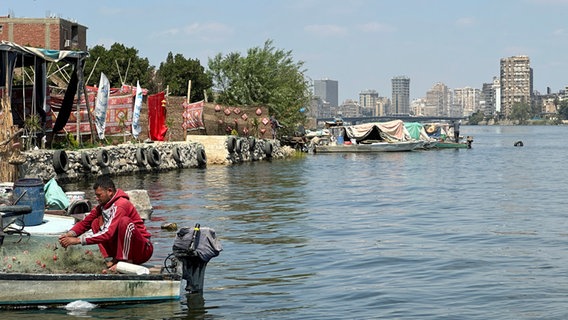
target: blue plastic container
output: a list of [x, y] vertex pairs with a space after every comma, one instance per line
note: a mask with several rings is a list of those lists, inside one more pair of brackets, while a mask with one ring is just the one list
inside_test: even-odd
[[337, 137], [337, 144], [339, 145], [343, 145], [344, 143], [344, 137], [341, 135]]
[[13, 195], [14, 200], [20, 199], [16, 204], [19, 205], [29, 205], [32, 209], [31, 213], [24, 215], [23, 220], [23, 226], [34, 226], [42, 224], [43, 222], [45, 206], [45, 199], [44, 184], [42, 179], [30, 178], [18, 179], [14, 184]]

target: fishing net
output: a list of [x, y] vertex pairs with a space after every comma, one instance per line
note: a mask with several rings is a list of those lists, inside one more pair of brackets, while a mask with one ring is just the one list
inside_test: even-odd
[[104, 260], [97, 246], [72, 246], [65, 249], [59, 245], [57, 237], [39, 237], [29, 238], [25, 236], [11, 235], [5, 237], [3, 245], [0, 248], [0, 271], [6, 273], [30, 273], [57, 274], [80, 273], [101, 273], [105, 267]]

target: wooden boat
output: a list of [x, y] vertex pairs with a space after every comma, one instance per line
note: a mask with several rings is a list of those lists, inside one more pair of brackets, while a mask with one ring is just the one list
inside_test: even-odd
[[471, 149], [471, 148], [473, 141], [473, 137], [471, 136], [467, 136], [467, 138], [463, 141], [459, 142], [455, 142], [450, 140], [444, 140], [438, 141], [434, 147], [432, 148], [445, 149]]
[[177, 271], [177, 266], [168, 269], [146, 268], [153, 271], [148, 274], [127, 274], [117, 273], [109, 274], [99, 273], [95, 274], [73, 273], [59, 273], [9, 272], [10, 265], [4, 263], [3, 270], [0, 274], [0, 309], [29, 308], [48, 307], [64, 305], [79, 300], [99, 305], [139, 303], [152, 301], [156, 302], [171, 300], [179, 300], [182, 289], [182, 274]]
[[471, 148], [471, 143], [463, 142], [458, 143], [454, 142], [446, 141], [441, 141], [443, 142], [438, 142], [431, 148], [436, 149], [436, 148], [441, 149], [467, 149]]
[[425, 142], [421, 148], [422, 149], [426, 150], [434, 148], [437, 143], [438, 143], [438, 139], [429, 136], [423, 124], [418, 122], [405, 122], [404, 125], [410, 136], [414, 140], [419, 140]]
[[[453, 132], [453, 128], [447, 123], [430, 123], [424, 125], [425, 130], [429, 137], [437, 139], [436, 143], [431, 149], [470, 149], [472, 145], [473, 141], [473, 136], [467, 136], [464, 141], [456, 142], [450, 138], [454, 136]], [[459, 139], [460, 140], [464, 139], [461, 136]]]
[[142, 275], [120, 274], [33, 274], [11, 273], [0, 273], [0, 308], [5, 309], [28, 307], [63, 305], [74, 301], [81, 300], [100, 305], [135, 303], [154, 301], [179, 300], [181, 291], [181, 275], [176, 273], [170, 274], [166, 273]]
[[427, 150], [434, 149], [438, 143], [438, 141], [424, 141], [424, 142], [421, 148], [419, 149]]
[[355, 153], [390, 152], [398, 152], [411, 151], [423, 146], [424, 141], [412, 141], [390, 142], [386, 142], [381, 142], [366, 143], [354, 144], [348, 144], [326, 145], [317, 145], [314, 150], [314, 153], [342, 153], [344, 152]]
[[[146, 271], [138, 273], [132, 271], [125, 273], [78, 273], [74, 263], [71, 272], [50, 272], [46, 264], [58, 265], [63, 258], [54, 256], [53, 261], [49, 261], [56, 252], [60, 255], [65, 253], [58, 251], [48, 251], [48, 259], [40, 250], [44, 243], [22, 241], [23, 237], [43, 238], [52, 243], [57, 242], [55, 234], [60, 234], [74, 224], [74, 218], [69, 216], [45, 215], [43, 224], [19, 229], [15, 227], [8, 232], [8, 228], [2, 229], [3, 243], [1, 243], [3, 258], [0, 262], [0, 309], [51, 307], [65, 305], [79, 300], [98, 305], [125, 304], [179, 300], [182, 293], [199, 293], [203, 291], [205, 269], [209, 260], [219, 254], [222, 248], [215, 235], [214, 229], [198, 227], [182, 228], [178, 232], [174, 242], [174, 251], [165, 258], [162, 266], [150, 267], [129, 265]], [[20, 264], [17, 268], [23, 268], [22, 262], [27, 260], [26, 271], [16, 270], [16, 264]], [[6, 216], [6, 221], [15, 226], [11, 217]], [[19, 213], [27, 208], [18, 208], [12, 211]], [[30, 267], [31, 260], [39, 265]], [[20, 256], [11, 256], [18, 251]], [[82, 256], [84, 250], [77, 249]], [[90, 266], [99, 268], [87, 261]], [[82, 257], [80, 261], [84, 262], [86, 258]], [[27, 248], [22, 253], [21, 248]], [[66, 255], [71, 250], [65, 250]]]

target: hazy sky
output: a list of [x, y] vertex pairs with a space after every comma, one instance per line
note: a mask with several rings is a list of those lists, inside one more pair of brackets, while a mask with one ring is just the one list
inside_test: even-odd
[[544, 93], [549, 86], [554, 93], [568, 85], [568, 0], [219, 0], [103, 1], [49, 0], [0, 0], [0, 15], [11, 14], [16, 17], [42, 18], [52, 14], [88, 26], [87, 46], [104, 45], [107, 49], [116, 42], [138, 49], [140, 57], [149, 59], [151, 64], [157, 66], [166, 59], [168, 52], [199, 60], [207, 68], [208, 59], [219, 53], [239, 52], [245, 55], [248, 48], [263, 46], [269, 38], [276, 48], [291, 51], [295, 61], [305, 61], [306, 75], [313, 80], [328, 78], [339, 81], [339, 100], [357, 99], [360, 91], [374, 88], [381, 96], [391, 97], [391, 77], [403, 75], [411, 79], [411, 99], [420, 98], [437, 82], [442, 82], [451, 88], [469, 87], [480, 88], [499, 74], [499, 59], [516, 55], [529, 55], [534, 74], [534, 89]]

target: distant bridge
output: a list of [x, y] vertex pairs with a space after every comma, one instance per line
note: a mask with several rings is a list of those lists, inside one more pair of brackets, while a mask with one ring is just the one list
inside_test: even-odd
[[[349, 125], [359, 124], [373, 122], [384, 122], [399, 119], [405, 122], [440, 122], [445, 121], [447, 122], [459, 120], [466, 120], [468, 117], [454, 117], [432, 116], [417, 116], [394, 115], [390, 116], [366, 117], [345, 117], [341, 118], [344, 124]], [[327, 122], [334, 122], [339, 118], [318, 118], [316, 123]]]

